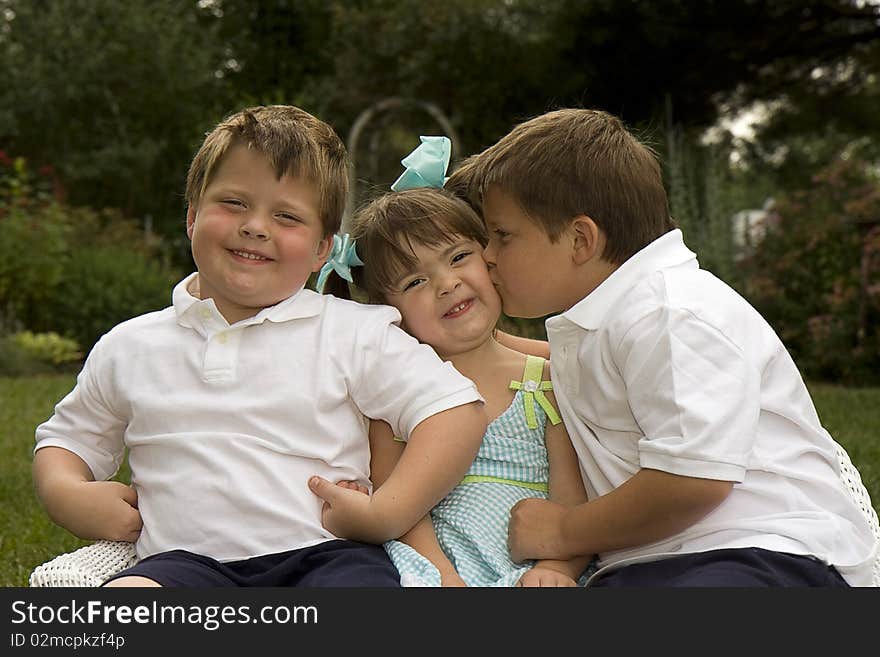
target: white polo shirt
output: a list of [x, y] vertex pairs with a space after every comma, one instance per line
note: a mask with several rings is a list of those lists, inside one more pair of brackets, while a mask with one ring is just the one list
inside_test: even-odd
[[870, 528], [840, 482], [832, 438], [822, 426], [798, 369], [774, 331], [749, 303], [711, 273], [700, 269], [695, 255], [684, 246], [681, 231], [673, 230], [635, 254], [584, 299], [563, 314], [546, 320], [556, 400], [578, 455], [589, 497], [604, 496], [644, 467], [682, 475], [736, 482], [730, 495], [717, 509], [682, 533], [656, 543], [599, 555], [604, 565], [721, 548], [753, 547], [814, 556], [836, 566], [851, 585], [869, 585], [875, 544]]
[[401, 317], [394, 307], [361, 305], [304, 289], [286, 300], [230, 327], [211, 300], [200, 301], [186, 290], [195, 273], [174, 287], [172, 307], [124, 322], [107, 333], [92, 349], [72, 391], [57, 405], [53, 416], [36, 429], [37, 448], [59, 446], [78, 454], [89, 466], [96, 480], [108, 479], [118, 470], [126, 447], [144, 526], [136, 547], [139, 557], [178, 548], [228, 561], [304, 547], [335, 538], [321, 526], [321, 501], [306, 487], [310, 475], [369, 482], [368, 417], [388, 420], [397, 435], [407, 436], [421, 421], [438, 412], [482, 398], [471, 381], [395, 325]]

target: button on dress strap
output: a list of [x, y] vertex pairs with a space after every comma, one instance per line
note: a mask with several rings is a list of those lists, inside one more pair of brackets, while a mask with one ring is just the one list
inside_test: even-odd
[[544, 391], [552, 390], [552, 381], [541, 381], [543, 373], [545, 359], [537, 356], [528, 355], [522, 381], [511, 381], [509, 388], [515, 390], [522, 390], [525, 415], [528, 427], [532, 429], [537, 428], [537, 418], [535, 412], [535, 401], [544, 410], [550, 423], [554, 425], [561, 423], [561, 419], [551, 403], [544, 395]]

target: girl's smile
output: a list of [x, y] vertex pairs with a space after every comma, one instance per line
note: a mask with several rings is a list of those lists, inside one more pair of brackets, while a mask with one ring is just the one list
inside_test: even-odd
[[474, 240], [453, 235], [448, 243], [435, 246], [411, 245], [416, 259], [414, 266], [401, 277], [395, 288], [398, 292], [388, 295], [387, 302], [400, 311], [405, 329], [420, 341], [433, 347], [442, 357], [447, 358], [473, 349], [491, 338], [501, 310], [501, 301], [490, 279], [487, 267], [481, 256], [482, 246]]
[[470, 299], [458, 304], [444, 314], [443, 317], [449, 319], [457, 318], [463, 315], [473, 307], [474, 299]]

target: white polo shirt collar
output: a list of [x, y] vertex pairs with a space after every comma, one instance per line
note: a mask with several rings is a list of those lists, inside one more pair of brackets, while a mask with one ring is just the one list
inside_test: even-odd
[[689, 264], [695, 269], [699, 267], [696, 254], [685, 246], [681, 230], [675, 229], [655, 240], [632, 256], [622, 264], [604, 281], [586, 297], [560, 315], [586, 330], [595, 330], [601, 325], [605, 317], [618, 300], [632, 288], [639, 280], [661, 269]]
[[[196, 279], [198, 273], [194, 272], [176, 285], [172, 294], [172, 300], [178, 322], [182, 326], [195, 329], [200, 332], [209, 333], [227, 328], [230, 326], [216, 306], [213, 299], [200, 300], [189, 291], [189, 287]], [[265, 321], [280, 322], [320, 315], [323, 305], [322, 296], [303, 287], [286, 299], [275, 305], [262, 309], [254, 316], [237, 322], [234, 326], [240, 327], [259, 324]]]

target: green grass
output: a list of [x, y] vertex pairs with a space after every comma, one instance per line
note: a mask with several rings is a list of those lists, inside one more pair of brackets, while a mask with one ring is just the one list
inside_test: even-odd
[[880, 514], [880, 388], [849, 388], [836, 385], [815, 383], [809, 385], [810, 391], [822, 422], [831, 435], [845, 448], [860, 473], [862, 480], [870, 495], [874, 507]]
[[[74, 386], [74, 375], [52, 375], [20, 378], [0, 378], [0, 534], [0, 586], [26, 586], [30, 572], [34, 567], [60, 553], [69, 551], [86, 544], [50, 521], [34, 495], [30, 467], [35, 427], [51, 415], [54, 405]], [[876, 507], [880, 504], [880, 388], [855, 389], [825, 384], [812, 384], [810, 388], [823, 423], [832, 435], [846, 448], [859, 471]]]
[[45, 376], [14, 378], [0, 378], [0, 485], [0, 584], [7, 586], [26, 586], [30, 570], [55, 554], [71, 550], [86, 543], [50, 522], [35, 495], [32, 484], [30, 467], [35, 427], [50, 416], [55, 403], [69, 391], [76, 378], [71, 375], [49, 375]]

